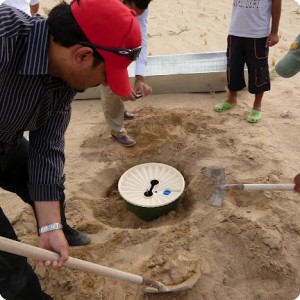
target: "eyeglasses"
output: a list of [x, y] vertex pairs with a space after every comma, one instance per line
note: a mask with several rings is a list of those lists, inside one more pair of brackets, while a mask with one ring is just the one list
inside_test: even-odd
[[131, 61], [135, 61], [138, 58], [142, 48], [142, 46], [137, 47], [132, 49], [118, 48], [113, 48], [102, 46], [101, 46], [84, 41], [82, 41], [78, 43], [80, 44], [80, 45], [98, 49], [100, 49], [114, 53], [118, 55], [124, 56], [128, 57]]

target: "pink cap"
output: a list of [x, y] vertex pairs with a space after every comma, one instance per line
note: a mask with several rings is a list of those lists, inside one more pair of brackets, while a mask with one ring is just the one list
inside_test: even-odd
[[[141, 46], [142, 39], [139, 24], [137, 20], [135, 12], [126, 7], [120, 0], [74, 0], [70, 3], [72, 13], [77, 23], [80, 27], [89, 42], [101, 46], [115, 48], [133, 49]], [[114, 93], [121, 96], [125, 96], [131, 93], [131, 88], [127, 68], [132, 61], [129, 57], [120, 55], [101, 49], [96, 49], [104, 59], [107, 81], [110, 87]]]

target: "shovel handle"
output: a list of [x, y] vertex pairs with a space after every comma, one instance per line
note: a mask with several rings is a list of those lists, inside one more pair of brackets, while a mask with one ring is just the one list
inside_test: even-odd
[[[63, 264], [70, 268], [91, 273], [98, 275], [112, 278], [140, 285], [144, 283], [144, 278], [141, 276], [125, 272], [100, 265], [82, 260], [71, 257]], [[58, 260], [59, 256], [58, 254], [44, 249], [26, 244], [0, 236], [0, 250], [10, 253], [31, 258], [35, 260], [44, 261], [48, 260], [53, 261]]]
[[226, 190], [271, 190], [286, 191], [290, 191], [294, 190], [295, 184], [226, 184], [221, 187], [221, 189]]

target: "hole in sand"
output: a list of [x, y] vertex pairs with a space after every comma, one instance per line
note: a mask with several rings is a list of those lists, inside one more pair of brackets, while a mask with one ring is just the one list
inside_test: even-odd
[[[136, 215], [127, 208], [127, 203], [121, 196], [117, 187], [118, 179], [116, 179], [114, 184], [108, 191], [106, 196], [93, 211], [94, 217], [106, 225], [115, 228], [149, 228], [171, 225], [180, 222], [190, 214], [197, 199], [193, 195], [192, 193], [187, 193], [186, 191], [190, 190], [190, 179], [186, 180], [186, 188], [180, 197], [176, 209], [152, 221], [145, 221], [136, 216]], [[186, 176], [182, 173], [184, 177]]]

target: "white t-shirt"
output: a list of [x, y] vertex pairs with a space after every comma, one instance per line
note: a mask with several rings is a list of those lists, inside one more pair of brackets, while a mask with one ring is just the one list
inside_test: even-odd
[[4, 4], [15, 7], [23, 11], [29, 15], [31, 15], [30, 10], [30, 5], [34, 5], [39, 3], [39, 0], [6, 0], [2, 3], [6, 3]]
[[228, 34], [240, 37], [259, 38], [266, 37], [269, 35], [270, 31], [271, 12], [272, 6], [272, 0], [233, 0], [233, 5], [231, 19]]

